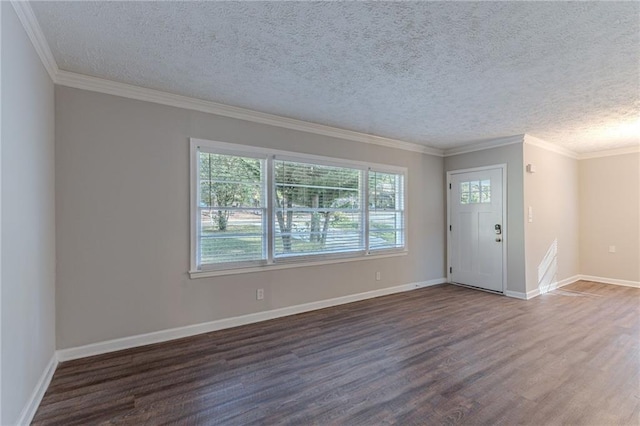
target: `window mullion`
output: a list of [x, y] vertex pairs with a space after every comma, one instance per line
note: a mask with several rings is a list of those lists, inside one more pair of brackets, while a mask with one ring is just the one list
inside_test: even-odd
[[364, 232], [364, 247], [367, 254], [371, 253], [370, 252], [369, 241], [369, 176], [370, 168], [364, 170], [363, 189], [363, 226], [362, 228]]
[[195, 193], [191, 195], [194, 197], [193, 204], [195, 215], [192, 219], [194, 222], [194, 228], [195, 236], [193, 236], [195, 245], [193, 254], [195, 259], [192, 265], [193, 270], [201, 270], [201, 226], [200, 220], [201, 216], [200, 209], [197, 207], [200, 206], [200, 182], [199, 178], [200, 174], [200, 148], [198, 145], [192, 154], [193, 158], [192, 159], [194, 166], [194, 174], [191, 179], [194, 179], [195, 189]]
[[266, 240], [267, 248], [267, 264], [274, 264], [275, 238], [275, 205], [274, 207], [275, 199], [275, 178], [274, 155], [268, 155], [266, 165], [267, 165], [266, 176], [266, 188], [265, 192], [267, 211], [266, 217], [267, 241]]

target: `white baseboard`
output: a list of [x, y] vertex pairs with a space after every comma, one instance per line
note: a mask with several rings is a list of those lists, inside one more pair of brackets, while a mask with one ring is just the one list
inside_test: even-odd
[[556, 283], [556, 285], [554, 289], [563, 287], [570, 284], [574, 283], [582, 279], [580, 275], [574, 275], [574, 276], [567, 278]]
[[640, 281], [633, 281], [601, 277], [585, 275], [579, 275], [580, 280], [590, 281], [607, 284], [631, 287], [640, 288]]
[[526, 300], [527, 300], [527, 294], [526, 294], [522, 292], [518, 292], [514, 291], [506, 290], [504, 293], [505, 296], [519, 299]]
[[50, 383], [58, 364], [56, 354], [54, 354], [42, 374], [27, 403], [20, 414], [17, 424], [20, 425], [29, 425], [32, 421], [43, 397]]
[[547, 292], [552, 291], [580, 280], [582, 276], [578, 275], [573, 276], [556, 282], [554, 282], [543, 288], [537, 288], [533, 290], [526, 293], [520, 292], [510, 291], [508, 290], [504, 292], [506, 296], [520, 299], [525, 300], [529, 300]]
[[581, 275], [575, 275], [565, 279], [555, 282], [543, 288], [540, 287], [529, 293], [536, 293], [534, 297], [557, 289], [576, 282], [581, 279]]
[[329, 299], [282, 308], [197, 324], [127, 337], [76, 347], [58, 350], [56, 353], [58, 361], [66, 361], [157, 343], [163, 342], [195, 335], [249, 324], [282, 317], [368, 299], [440, 284], [447, 282], [446, 277], [432, 280], [407, 284]]

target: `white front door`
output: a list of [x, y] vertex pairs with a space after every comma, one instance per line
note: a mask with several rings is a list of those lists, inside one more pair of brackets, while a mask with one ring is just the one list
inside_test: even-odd
[[450, 173], [450, 194], [449, 198], [450, 224], [449, 240], [450, 244], [450, 278], [452, 282], [473, 286], [494, 291], [503, 292], [503, 255], [505, 231], [503, 217], [503, 168], [499, 167], [472, 171]]

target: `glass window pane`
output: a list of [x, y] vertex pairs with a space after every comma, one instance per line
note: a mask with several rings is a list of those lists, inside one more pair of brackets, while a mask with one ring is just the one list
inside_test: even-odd
[[369, 172], [369, 209], [396, 209], [396, 198], [398, 195], [398, 176], [394, 174], [375, 172]]
[[263, 210], [240, 210], [230, 211], [205, 209], [201, 211], [201, 229], [200, 240], [201, 264], [208, 264], [260, 260], [265, 258], [263, 239], [264, 235], [263, 228]]
[[301, 254], [337, 252], [363, 250], [362, 231], [360, 226], [361, 220], [361, 212], [326, 211], [312, 212], [292, 209], [285, 212], [281, 210], [276, 212], [275, 237], [275, 256], [283, 256]]
[[200, 265], [261, 260], [266, 258], [265, 242], [266, 238], [263, 216], [265, 212], [264, 160], [227, 155], [199, 152], [199, 168], [200, 226], [198, 259]]
[[379, 249], [400, 248], [404, 246], [404, 176], [400, 174], [385, 173], [370, 171], [369, 176], [369, 250]]
[[274, 222], [275, 244], [275, 257], [317, 253], [325, 253], [363, 250], [363, 231], [361, 227], [362, 214], [361, 209], [361, 190], [362, 170], [355, 169], [279, 160], [274, 162], [275, 172], [275, 215]]
[[[274, 160], [269, 171], [274, 177], [273, 187], [266, 188], [267, 160], [234, 155], [198, 152], [197, 192], [199, 199], [196, 216], [199, 222], [195, 263], [199, 266], [230, 263], [262, 261], [272, 257], [277, 259], [290, 256], [358, 252], [365, 252], [366, 230], [369, 229], [369, 249], [401, 248], [405, 245], [404, 210], [404, 175], [400, 173], [379, 172], [373, 171], [367, 173], [368, 181], [364, 182], [365, 171], [358, 166], [331, 166], [302, 161]], [[272, 227], [274, 252], [270, 254], [271, 246], [267, 241], [267, 224]], [[267, 217], [267, 198], [273, 195], [273, 216]], [[369, 204], [363, 205], [365, 195], [362, 189], [367, 185]], [[367, 223], [364, 208], [370, 210]]]
[[264, 207], [263, 184], [262, 160], [235, 156], [206, 153], [200, 152], [200, 206], [246, 207]]
[[401, 232], [390, 231], [370, 231], [369, 239], [370, 249], [375, 250], [375, 249], [403, 247]]

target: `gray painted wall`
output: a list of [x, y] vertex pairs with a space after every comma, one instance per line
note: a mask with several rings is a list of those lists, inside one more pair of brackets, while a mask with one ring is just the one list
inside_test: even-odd
[[55, 233], [54, 180], [54, 86], [9, 2], [2, 2], [2, 97], [1, 232], [1, 252], [2, 378], [2, 416], [0, 423], [6, 425], [15, 424], [54, 353], [55, 347]]
[[[532, 291], [537, 289], [546, 290], [549, 283], [555, 283], [579, 274], [579, 203], [578, 160], [529, 144], [524, 144], [524, 164], [534, 164], [536, 173], [524, 173], [524, 212], [525, 234], [526, 272], [527, 291]], [[528, 206], [532, 206], [533, 222], [528, 222]]]
[[507, 250], [507, 290], [524, 293], [526, 289], [525, 280], [524, 224], [524, 212], [523, 207], [524, 203], [523, 184], [523, 145], [519, 143], [501, 147], [446, 157], [444, 163], [445, 171], [449, 171], [501, 164], [507, 164], [507, 229], [508, 233]]
[[[57, 310], [57, 345], [60, 349], [326, 299], [445, 276], [444, 239], [443, 159], [437, 157], [338, 139], [65, 87], [56, 87], [56, 214], [58, 263], [56, 296]], [[408, 167], [408, 206], [409, 252], [408, 256], [191, 280], [187, 274], [189, 263], [189, 136], [198, 138]], [[256, 288], [265, 288], [265, 301], [255, 301]], [[382, 281], [375, 281], [375, 271], [381, 271]]]

